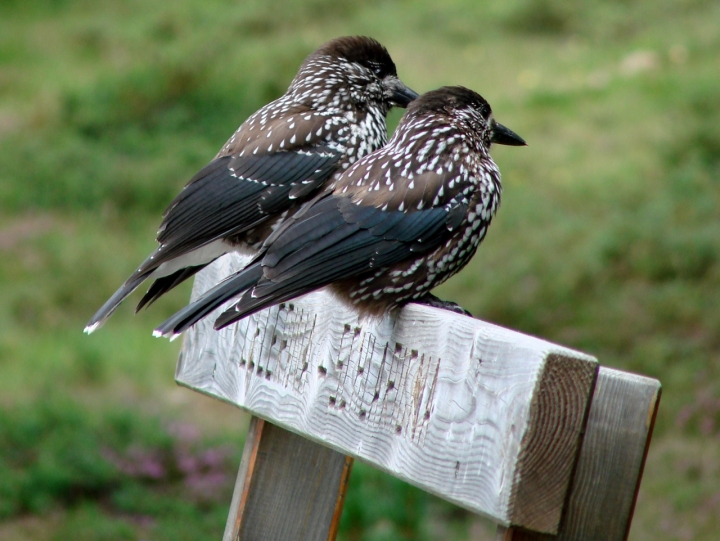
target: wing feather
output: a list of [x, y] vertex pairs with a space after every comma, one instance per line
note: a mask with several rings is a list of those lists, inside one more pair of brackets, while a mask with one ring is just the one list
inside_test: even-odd
[[384, 211], [373, 206], [356, 205], [347, 197], [331, 196], [316, 203], [302, 218], [291, 225], [271, 244], [262, 260], [263, 276], [254, 287], [241, 297], [237, 304], [217, 321], [216, 326], [224, 326], [253, 312], [343, 279], [366, 274], [376, 269], [382, 269], [416, 256], [418, 252], [428, 251], [450, 238], [451, 233], [446, 224], [452, 207], [433, 208], [406, 213], [398, 211]]
[[181, 254], [192, 250], [225, 235], [236, 234], [259, 224], [271, 214], [280, 212], [292, 204], [289, 193], [294, 183], [310, 180], [315, 186], [319, 186], [332, 175], [339, 155], [325, 148], [312, 152], [282, 152], [260, 156], [251, 156], [245, 159], [224, 157], [215, 160], [223, 163], [222, 167], [208, 166], [209, 175], [203, 178], [198, 178], [179, 195], [166, 213], [158, 238], [163, 248], [151, 263], [151, 269]]

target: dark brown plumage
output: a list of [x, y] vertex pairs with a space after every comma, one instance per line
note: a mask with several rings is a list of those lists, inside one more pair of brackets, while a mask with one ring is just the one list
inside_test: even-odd
[[220, 328], [273, 304], [289, 300], [327, 285], [339, 296], [365, 314], [379, 315], [414, 300], [425, 300], [432, 289], [460, 270], [470, 259], [484, 236], [500, 201], [501, 185], [499, 171], [488, 153], [492, 143], [525, 145], [521, 138], [494, 120], [488, 103], [473, 91], [460, 87], [444, 87], [420, 97], [410, 105], [388, 145], [355, 163], [335, 183], [332, 191], [319, 197], [283, 224], [266, 242], [262, 250], [247, 267], [219, 284], [156, 329], [158, 335], [178, 334], [228, 300], [242, 293], [240, 300], [217, 319], [215, 326]]
[[89, 333], [101, 326], [123, 300], [148, 278], [156, 280], [137, 306], [139, 310], [229, 250], [257, 250], [272, 231], [304, 202], [358, 159], [383, 146], [387, 140], [386, 115], [392, 106], [405, 106], [418, 95], [398, 80], [395, 66], [386, 49], [373, 39], [365, 37], [343, 37], [328, 42], [305, 60], [286, 93], [251, 116], [232, 136], [212, 162], [194, 176], [165, 212], [157, 237], [158, 247], [87, 323], [85, 331]]

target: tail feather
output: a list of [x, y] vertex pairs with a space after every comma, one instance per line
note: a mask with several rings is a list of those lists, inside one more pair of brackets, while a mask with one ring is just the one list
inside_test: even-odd
[[219, 330], [232, 324], [239, 320], [271, 306], [294, 299], [317, 289], [317, 287], [310, 286], [303, 289], [295, 290], [281, 294], [270, 296], [263, 296], [259, 298], [254, 297], [248, 292], [235, 304], [222, 313], [216, 320], [214, 324], [215, 330]]
[[254, 286], [263, 275], [262, 265], [258, 262], [227, 278], [205, 293], [201, 297], [172, 316], [156, 328], [152, 335], [158, 337], [162, 336], [171, 338], [183, 332], [226, 302], [248, 289]]
[[192, 266], [181, 269], [170, 275], [161, 277], [156, 279], [145, 294], [141, 299], [136, 307], [135, 312], [139, 312], [142, 308], [151, 305], [163, 295], [207, 266], [207, 264]]
[[128, 296], [147, 278], [147, 274], [133, 274], [102, 306], [93, 316], [89, 321], [84, 329], [85, 334], [90, 334], [97, 329], [101, 327], [104, 323], [114, 312], [123, 300]]
[[123, 284], [102, 306], [93, 316], [87, 324], [84, 330], [85, 334], [90, 334], [102, 326], [118, 307], [142, 282], [146, 280], [159, 265], [162, 262], [158, 256], [162, 247], [159, 247], [151, 253], [135, 271]]

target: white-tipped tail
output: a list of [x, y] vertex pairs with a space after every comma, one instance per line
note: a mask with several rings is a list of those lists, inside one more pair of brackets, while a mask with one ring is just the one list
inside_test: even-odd
[[85, 327], [83, 332], [89, 335], [101, 326], [101, 322], [99, 321]]
[[171, 342], [181, 336], [182, 332], [163, 332], [159, 329], [155, 329], [152, 334], [154, 338], [167, 338]]
[[169, 337], [173, 335], [179, 335], [229, 300], [235, 297], [256, 284], [262, 275], [262, 265], [257, 262], [228, 277], [206, 292], [199, 298], [169, 318], [154, 329], [157, 335]]
[[141, 274], [137, 276], [133, 275], [112, 295], [94, 315], [87, 324], [84, 330], [85, 333], [89, 334], [101, 327], [104, 323], [114, 312], [123, 300], [128, 296], [145, 280], [146, 276]]

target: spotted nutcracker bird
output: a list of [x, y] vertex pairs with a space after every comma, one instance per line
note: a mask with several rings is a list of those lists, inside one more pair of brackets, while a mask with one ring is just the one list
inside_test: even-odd
[[326, 43], [306, 59], [284, 95], [258, 111], [242, 124], [212, 161], [194, 176], [166, 210], [157, 237], [159, 245], [88, 322], [84, 332], [89, 333], [100, 327], [126, 297], [148, 278], [156, 280], [139, 302], [137, 312], [229, 250], [256, 251], [271, 232], [289, 215], [358, 159], [383, 146], [387, 141], [386, 115], [393, 106], [404, 107], [418, 95], [399, 80], [394, 63], [386, 49], [375, 40], [365, 37], [342, 37]]
[[240, 300], [216, 319], [215, 328], [219, 329], [271, 305], [289, 300], [328, 285], [338, 297], [357, 308], [361, 315], [381, 315], [410, 301], [435, 301], [429, 291], [456, 273], [470, 260], [484, 236], [500, 201], [501, 185], [499, 170], [489, 155], [490, 144], [525, 145], [523, 139], [494, 120], [489, 104], [477, 93], [462, 87], [444, 87], [426, 94], [412, 102], [387, 146], [358, 161], [341, 176], [327, 194], [322, 194], [287, 221], [270, 236], [260, 252], [248, 266], [216, 286], [158, 327], [154, 335], [170, 336], [179, 334], [228, 300], [242, 293]]

